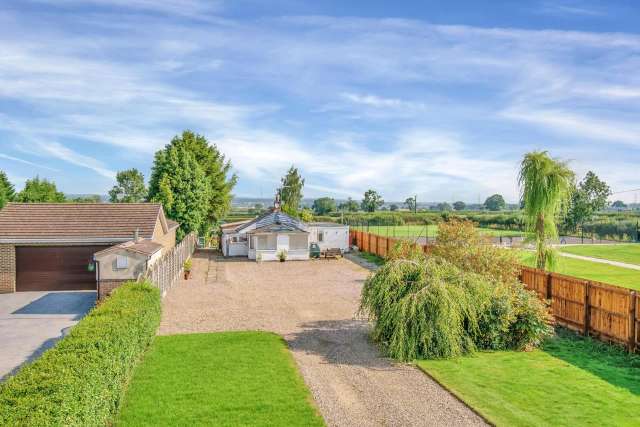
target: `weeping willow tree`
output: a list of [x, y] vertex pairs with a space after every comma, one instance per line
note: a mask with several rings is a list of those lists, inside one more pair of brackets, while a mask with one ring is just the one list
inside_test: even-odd
[[564, 162], [551, 158], [546, 151], [535, 151], [524, 155], [519, 174], [519, 182], [522, 200], [524, 204], [524, 213], [527, 230], [533, 234], [536, 246], [536, 266], [541, 269], [554, 264], [555, 255], [548, 241], [558, 238], [556, 221], [560, 212], [567, 206], [574, 183], [574, 174]]

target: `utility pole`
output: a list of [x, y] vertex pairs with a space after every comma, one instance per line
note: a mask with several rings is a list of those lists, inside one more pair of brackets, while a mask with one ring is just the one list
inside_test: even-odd
[[415, 195], [414, 198], [414, 214], [418, 213], [417, 212], [417, 195]]

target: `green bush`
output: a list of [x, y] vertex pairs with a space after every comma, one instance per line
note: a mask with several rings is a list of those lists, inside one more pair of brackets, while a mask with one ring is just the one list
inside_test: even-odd
[[549, 315], [544, 304], [518, 281], [518, 260], [513, 252], [495, 247], [475, 230], [472, 222], [455, 219], [439, 225], [438, 240], [429, 257], [406, 242], [399, 243], [390, 253], [385, 264], [364, 283], [360, 310], [374, 321], [373, 338], [381, 344], [390, 356], [402, 360], [411, 360], [421, 358], [449, 358], [473, 352], [478, 349], [511, 349], [518, 350], [537, 346], [551, 332]]
[[148, 284], [129, 283], [117, 288], [106, 301], [94, 309], [72, 329], [70, 333], [33, 363], [24, 367], [15, 375], [0, 385], [0, 425], [23, 426], [38, 426], [61, 425], [70, 426], [107, 425], [118, 410], [134, 367], [152, 341], [160, 321], [160, 296], [157, 289]]
[[479, 274], [462, 270], [442, 258], [417, 256], [406, 258], [392, 258], [366, 281], [362, 292], [361, 311], [374, 320], [372, 336], [386, 351], [389, 356], [403, 361], [425, 358], [448, 358], [474, 352], [478, 349], [508, 349], [519, 350], [536, 346], [551, 332], [545, 307], [536, 297], [519, 283], [505, 284]]

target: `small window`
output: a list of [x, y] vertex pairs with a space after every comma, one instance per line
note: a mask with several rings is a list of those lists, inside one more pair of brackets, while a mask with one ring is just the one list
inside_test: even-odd
[[128, 257], [126, 256], [120, 255], [116, 255], [116, 269], [124, 269], [128, 268]]
[[323, 231], [319, 231], [318, 234], [318, 242], [323, 242], [324, 238], [324, 234]]

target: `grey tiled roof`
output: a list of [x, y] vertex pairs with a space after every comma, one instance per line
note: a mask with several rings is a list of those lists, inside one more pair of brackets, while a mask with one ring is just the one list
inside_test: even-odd
[[306, 231], [306, 225], [302, 222], [280, 211], [272, 211], [256, 218], [254, 220], [242, 225], [236, 229], [236, 233], [255, 223], [256, 229], [262, 229], [269, 226], [276, 225], [280, 225], [289, 229], [295, 229], [301, 231]]

